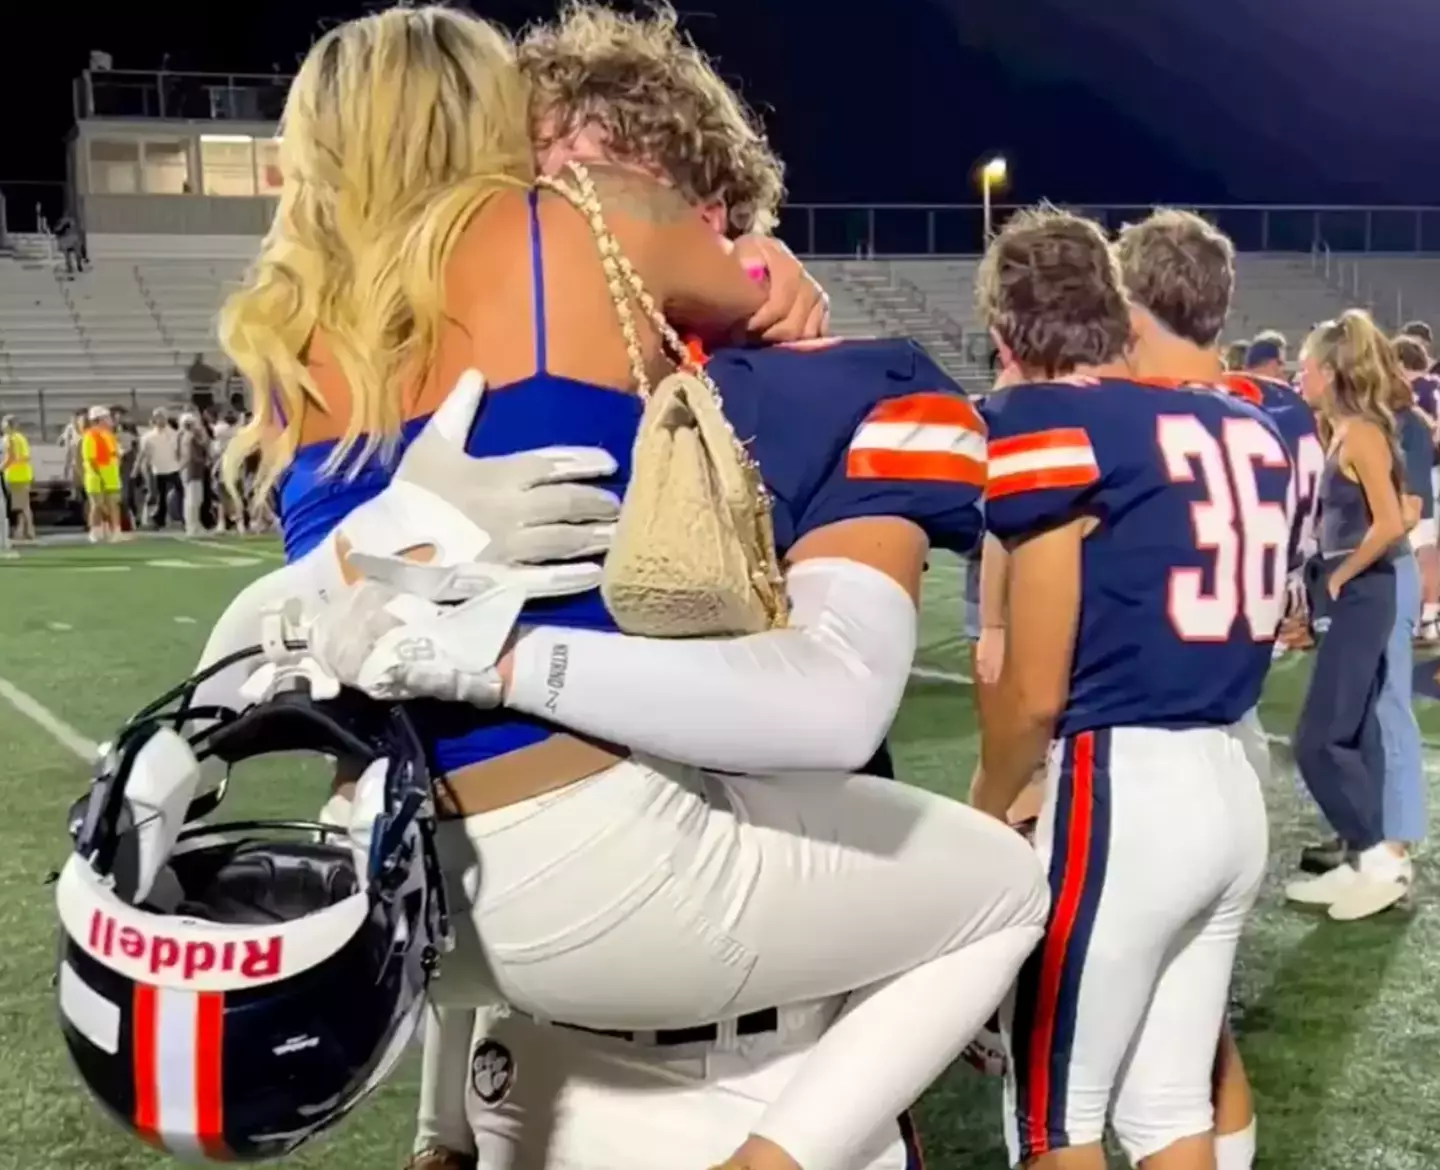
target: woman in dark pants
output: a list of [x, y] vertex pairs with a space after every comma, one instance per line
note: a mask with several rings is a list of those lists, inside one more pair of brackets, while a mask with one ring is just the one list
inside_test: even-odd
[[1318, 491], [1317, 531], [1323, 583], [1318, 593], [1330, 624], [1321, 642], [1294, 739], [1295, 758], [1305, 785], [1349, 851], [1346, 862], [1320, 877], [1291, 883], [1285, 892], [1292, 901], [1329, 907], [1329, 916], [1340, 921], [1367, 917], [1403, 899], [1413, 878], [1404, 847], [1384, 840], [1385, 755], [1377, 708], [1384, 681], [1386, 650], [1396, 618], [1396, 585], [1392, 559], [1405, 532], [1400, 499], [1401, 467], [1390, 403], [1401, 373], [1390, 343], [1364, 311], [1352, 310], [1314, 330], [1302, 351], [1301, 392], [1318, 413], [1328, 451]]

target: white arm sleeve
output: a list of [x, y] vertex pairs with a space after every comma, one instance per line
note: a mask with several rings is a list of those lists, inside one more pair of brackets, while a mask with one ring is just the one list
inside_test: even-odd
[[792, 607], [789, 628], [729, 639], [669, 640], [546, 626], [525, 631], [516, 644], [508, 706], [582, 733], [672, 761], [734, 772], [797, 770], [855, 771], [866, 764], [887, 734], [905, 689], [916, 645], [917, 611], [906, 591], [884, 573], [853, 561], [828, 558], [802, 562], [786, 576]]

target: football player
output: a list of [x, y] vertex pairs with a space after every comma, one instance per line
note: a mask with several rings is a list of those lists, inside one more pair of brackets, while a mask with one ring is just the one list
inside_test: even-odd
[[[1122, 277], [1132, 304], [1133, 345], [1129, 361], [1137, 376], [1186, 382], [1226, 384], [1240, 398], [1258, 406], [1263, 399], [1259, 387], [1245, 378], [1225, 375], [1217, 342], [1228, 312], [1234, 285], [1234, 248], [1229, 238], [1198, 215], [1180, 210], [1160, 209], [1140, 223], [1122, 228], [1115, 246]], [[1215, 1068], [1215, 1153], [1217, 1170], [1250, 1170], [1255, 1158], [1256, 1132], [1252, 1096], [1240, 1055], [1227, 1026], [1223, 1034]], [[1253, 745], [1257, 768], [1263, 777], [1268, 771], [1268, 748], [1257, 722]], [[1306, 434], [1323, 464], [1312, 422]], [[1308, 500], [1296, 513], [1308, 511]]]
[[1108, 1114], [1128, 1158], [1158, 1170], [1214, 1166], [1212, 1078], [1238, 936], [1263, 876], [1268, 832], [1261, 783], [1243, 720], [1257, 703], [1283, 605], [1291, 515], [1291, 465], [1278, 429], [1262, 412], [1216, 389], [1134, 379], [1125, 360], [1132, 324], [1117, 262], [1098, 224], [1045, 208], [1013, 217], [992, 243], [977, 275], [978, 305], [1005, 359], [1028, 379], [991, 402], [986, 524], [1009, 546], [1007, 648], [993, 715], [983, 737], [984, 809], [1001, 817], [1040, 761], [1050, 760], [1036, 844], [1051, 873], [1052, 909], [1046, 937], [1021, 974], [1008, 1030], [1007, 1127], [1013, 1161], [1045, 1170], [1098, 1170], [1106, 1164], [1101, 1139]]
[[[1428, 641], [1440, 640], [1440, 551], [1436, 547], [1440, 534], [1435, 515], [1434, 500], [1440, 497], [1436, 485], [1440, 472], [1432, 470], [1432, 505], [1429, 516], [1424, 516], [1411, 534], [1422, 579], [1422, 599], [1421, 636]], [[1433, 432], [1436, 427], [1437, 396], [1440, 380], [1429, 373], [1430, 356], [1424, 342], [1417, 336], [1402, 334], [1395, 339], [1395, 352], [1413, 391], [1416, 413], [1424, 417]]]
[[[460, 1070], [466, 1109], [475, 1135], [476, 1165], [485, 1170], [700, 1170], [723, 1162], [739, 1136], [751, 1131], [843, 1009], [842, 999], [788, 1008], [778, 1030], [760, 1035], [736, 1034], [735, 1028], [697, 1029], [670, 1037], [629, 1039], [540, 1024], [520, 1014], [492, 1011], [480, 1012], [480, 1025]], [[847, 1165], [857, 1170], [923, 1170], [918, 1144], [908, 1117], [886, 1125], [852, 1153]], [[466, 1163], [419, 1158], [414, 1166], [450, 1167]]]
[[[732, 426], [766, 474], [791, 608], [788, 627], [746, 637], [677, 640], [622, 636], [595, 595], [557, 605], [529, 604], [514, 644], [504, 648], [513, 594], [487, 591], [454, 610], [394, 584], [331, 592], [311, 623], [308, 650], [342, 682], [391, 697], [441, 699], [414, 712], [458, 820], [441, 829], [453, 863], [460, 944], [439, 986], [471, 1001], [487, 974], [507, 1000], [545, 1018], [609, 1030], [671, 1029], [728, 1020], [747, 1035], [764, 1031], [781, 1007], [859, 990], [731, 1159], [738, 1165], [826, 1170], [841, 1164], [932, 1080], [998, 1004], [1040, 933], [1048, 898], [1035, 860], [1015, 835], [952, 802], [885, 781], [851, 776], [883, 736], [905, 685], [914, 649], [915, 597], [928, 540], [946, 517], [970, 516], [974, 544], [984, 451], [976, 412], [917, 347], [897, 341], [719, 354], [710, 364]], [[435, 176], [435, 213], [454, 226], [453, 283], [440, 281], [432, 253], [409, 257], [434, 309], [462, 295], [442, 316], [466, 320], [418, 401], [430, 403], [458, 366], [502, 370], [479, 413], [438, 408], [449, 450], [402, 461], [403, 484], [468, 504], [465, 458], [525, 451], [541, 440], [602, 438], [623, 468], [641, 414], [627, 352], [657, 358], [654, 341], [623, 347], [600, 264], [576, 245], [596, 217], [523, 192], [497, 196], [496, 212], [462, 218], [464, 189]], [[293, 398], [302, 359], [336, 410], [304, 409], [300, 452], [278, 445], [271, 472], [294, 456], [284, 487], [287, 546], [329, 547], [385, 479], [372, 464], [340, 481], [325, 426], [363, 445], [369, 419], [392, 417], [418, 400], [361, 365], [352, 380], [326, 359], [336, 330], [363, 349], [382, 342], [331, 298], [362, 294], [320, 256], [283, 274], [305, 286], [301, 300], [333, 309], [324, 328], [278, 332], [264, 284], [282, 254], [324, 246], [368, 264], [387, 215], [414, 208], [355, 196], [355, 208], [383, 222], [330, 221], [303, 200], [286, 210], [231, 318], [231, 338], [266, 345], [257, 385], [280, 366]], [[292, 156], [343, 156], [347, 182], [394, 183], [375, 156], [408, 139], [399, 130], [355, 142], [333, 131], [345, 118], [381, 125], [362, 105], [393, 88], [431, 83], [461, 93], [468, 59], [436, 44], [437, 29], [479, 37], [453, 9], [398, 9], [339, 27], [301, 71], [284, 141]], [[667, 189], [630, 160], [607, 170], [606, 212], [632, 219], [639, 239], [684, 232], [730, 214], [708, 177], [716, 127], [683, 121], [687, 180]], [[481, 117], [462, 100], [443, 106], [447, 118]], [[430, 156], [405, 151], [394, 163], [423, 168]], [[456, 508], [482, 536], [490, 527]]]
[[1243, 371], [1226, 373], [1221, 381], [1235, 395], [1260, 406], [1275, 420], [1290, 453], [1295, 475], [1296, 504], [1294, 534], [1290, 554], [1291, 573], [1287, 587], [1287, 609], [1274, 651], [1278, 656], [1287, 650], [1313, 648], [1305, 566], [1315, 552], [1314, 525], [1318, 488], [1324, 464], [1324, 452], [1317, 430], [1313, 411], [1288, 380], [1285, 373], [1286, 341], [1282, 334], [1274, 330], [1262, 332], [1249, 345]]

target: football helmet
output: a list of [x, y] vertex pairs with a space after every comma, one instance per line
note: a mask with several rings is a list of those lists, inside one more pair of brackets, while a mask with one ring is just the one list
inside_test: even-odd
[[[336, 1121], [386, 1077], [413, 1034], [438, 954], [448, 946], [449, 927], [435, 846], [432, 792], [423, 752], [404, 711], [346, 692], [321, 702], [303, 684], [242, 710], [198, 706], [193, 699], [200, 682], [260, 651], [258, 647], [223, 659], [138, 713], [101, 752], [94, 780], [70, 818], [74, 849], [56, 882], [61, 934], [57, 984], [62, 1034], [88, 1090], [118, 1121], [148, 1143], [190, 1160], [243, 1161], [279, 1156]], [[356, 806], [380, 810], [353, 838], [332, 826], [300, 821], [203, 822], [224, 800], [232, 765], [254, 757], [295, 750], [317, 752], [361, 766]]]

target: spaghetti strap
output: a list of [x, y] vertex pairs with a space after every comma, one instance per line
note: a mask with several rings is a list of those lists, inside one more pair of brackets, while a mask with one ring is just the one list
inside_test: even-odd
[[529, 194], [529, 208], [532, 272], [533, 310], [537, 373], [544, 372], [547, 366], [547, 346], [545, 312], [545, 291], [538, 208], [538, 190], [532, 189]]

